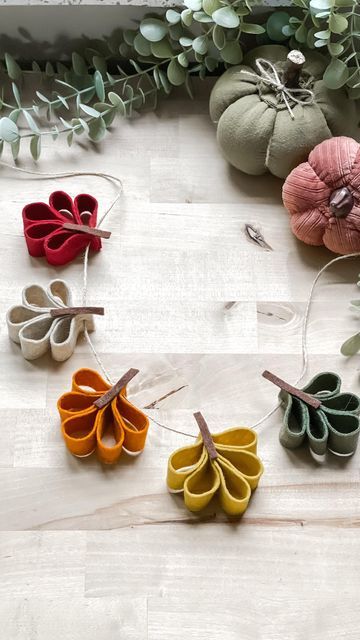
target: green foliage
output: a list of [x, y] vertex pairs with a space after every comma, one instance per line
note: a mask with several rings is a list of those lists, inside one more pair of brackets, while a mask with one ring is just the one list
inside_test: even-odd
[[291, 47], [305, 46], [318, 49], [330, 58], [329, 64], [324, 75], [324, 82], [329, 89], [338, 89], [344, 86], [348, 87], [349, 98], [360, 99], [360, 7], [359, 0], [292, 0], [292, 4], [301, 10], [298, 16], [292, 16], [284, 11], [275, 11], [269, 18], [266, 25], [267, 33], [272, 40], [280, 42], [287, 38]]
[[[203, 79], [210, 72], [240, 63], [243, 57], [243, 47], [256, 46], [262, 42], [287, 42], [289, 46], [317, 48], [328, 54], [329, 64], [324, 75], [324, 81], [329, 88], [334, 89], [347, 85], [350, 97], [360, 98], [360, 13], [358, 0], [291, 0], [296, 10], [293, 15], [282, 9], [273, 10], [264, 26], [251, 21], [252, 8], [259, 0], [184, 0], [182, 9], [169, 9], [162, 15], [147, 15], [136, 28], [117, 31], [107, 39], [97, 41], [90, 45], [88, 39], [83, 51], [73, 52], [70, 63], [46, 63], [45, 68], [34, 61], [31, 71], [24, 71], [9, 53], [4, 56], [3, 66], [9, 80], [4, 82], [3, 95], [0, 103], [0, 154], [5, 144], [10, 146], [14, 159], [18, 156], [22, 138], [29, 138], [31, 156], [36, 160], [40, 157], [43, 136], [51, 136], [54, 140], [64, 134], [70, 147], [76, 135], [85, 135], [95, 143], [102, 140], [116, 116], [129, 117], [144, 108], [156, 108], [159, 95], [168, 95], [173, 87], [184, 86], [192, 99], [191, 76], [196, 75]], [[23, 78], [30, 75], [42, 90], [35, 92], [33, 104], [24, 105], [22, 97]], [[133, 66], [133, 72], [124, 71], [120, 65], [124, 59]], [[118, 71], [115, 76], [109, 72], [115, 65]]]

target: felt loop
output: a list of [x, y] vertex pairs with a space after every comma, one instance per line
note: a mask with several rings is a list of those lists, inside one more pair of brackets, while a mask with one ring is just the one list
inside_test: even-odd
[[95, 451], [100, 461], [106, 464], [113, 464], [117, 462], [123, 449], [131, 455], [137, 455], [144, 449], [149, 423], [148, 418], [138, 409], [127, 400], [126, 382], [118, 390], [116, 395], [107, 403], [99, 409], [94, 402], [113, 389], [96, 371], [84, 368], [79, 370], [73, 375], [71, 392], [63, 394], [58, 401], [58, 408], [61, 420], [61, 427], [64, 440], [69, 451], [75, 456], [84, 457]]
[[274, 90], [274, 91], [285, 104], [292, 119], [296, 119], [291, 107], [291, 103], [300, 104], [305, 106], [313, 104], [314, 100], [314, 94], [310, 89], [304, 88], [292, 88], [286, 87], [281, 81], [277, 69], [270, 61], [263, 58], [258, 58], [256, 61], [256, 66], [260, 74], [257, 74], [244, 70], [243, 73], [250, 75]]
[[62, 280], [52, 280], [46, 288], [36, 284], [25, 287], [22, 293], [22, 304], [10, 308], [7, 313], [6, 320], [10, 339], [19, 344], [24, 358], [28, 360], [33, 360], [40, 357], [50, 350], [52, 357], [58, 361], [64, 361], [71, 356], [75, 348], [78, 336], [85, 329], [92, 332], [95, 327], [91, 313], [81, 313], [73, 316], [53, 317], [53, 311], [63, 312], [71, 305], [71, 292], [67, 283]]
[[217, 455], [216, 459], [212, 459], [200, 435], [195, 444], [177, 450], [170, 457], [168, 462], [167, 483], [170, 492], [183, 492], [185, 505], [191, 511], [197, 512], [205, 508], [217, 493], [220, 503], [224, 511], [231, 516], [240, 516], [246, 511], [251, 495], [251, 491], [255, 489], [263, 472], [263, 466], [256, 454], [257, 448], [257, 434], [249, 428], [234, 428], [211, 436]]
[[[65, 264], [71, 261], [89, 245], [91, 250], [98, 252], [101, 248], [101, 240], [97, 234], [83, 232], [83, 226], [96, 230], [98, 204], [93, 196], [86, 194], [79, 194], [73, 201], [69, 195], [61, 191], [57, 191], [50, 194], [49, 203], [37, 202], [26, 205], [23, 210], [23, 216], [24, 234], [29, 254], [34, 257], [45, 257], [49, 263], [56, 266]], [[68, 224], [70, 229], [63, 228]]]
[[280, 433], [280, 442], [284, 447], [292, 449], [299, 447], [307, 440], [311, 450], [318, 455], [324, 455], [327, 449], [338, 455], [350, 455], [354, 453], [357, 447], [360, 428], [359, 422], [360, 404], [360, 397], [350, 393], [341, 393], [341, 380], [338, 375], [334, 373], [325, 372], [317, 375], [303, 388], [304, 392], [322, 401], [320, 407], [316, 409], [306, 405], [300, 398], [293, 396], [283, 389], [280, 393], [280, 398], [285, 410], [283, 424]]

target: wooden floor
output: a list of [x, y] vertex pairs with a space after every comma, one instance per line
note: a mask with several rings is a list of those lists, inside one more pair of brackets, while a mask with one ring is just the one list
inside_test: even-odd
[[[145, 452], [136, 459], [124, 457], [115, 468], [102, 468], [96, 459], [76, 460], [64, 450], [56, 407], [57, 398], [70, 387], [71, 375], [79, 366], [97, 367], [85, 341], [79, 341], [74, 357], [60, 365], [45, 357], [33, 363], [24, 361], [17, 345], [9, 343], [4, 318], [7, 308], [20, 302], [22, 287], [31, 282], [44, 283], [57, 276], [67, 278], [79, 303], [82, 279], [81, 259], [60, 270], [28, 256], [22, 232], [21, 209], [25, 203], [46, 198], [52, 190], [63, 188], [73, 195], [87, 190], [98, 197], [102, 211], [116, 194], [111, 184], [97, 178], [39, 180], [1, 168], [0, 339], [0, 400], [1, 436], [0, 459], [0, 615], [3, 640], [266, 640], [359, 640], [360, 535], [359, 454], [344, 462], [330, 455], [323, 465], [313, 461], [307, 451], [290, 453], [277, 442], [281, 411], [259, 428], [260, 452], [266, 471], [242, 521], [230, 523], [215, 504], [200, 517], [187, 512], [181, 497], [168, 494], [165, 483], [168, 454], [189, 441], [185, 436], [165, 431], [152, 423]], [[149, 414], [169, 427], [196, 433], [192, 412], [202, 410], [213, 433], [233, 425], [252, 425], [276, 403], [277, 390], [260, 376], [265, 367], [293, 382], [301, 372], [301, 323], [310, 286], [317, 271], [333, 256], [325, 250], [305, 247], [293, 238], [281, 200], [281, 182], [271, 177], [249, 178], [228, 167], [219, 154], [207, 112], [207, 86], [193, 103], [180, 95], [163, 103], [160, 109], [131, 122], [119, 122], [98, 149], [83, 141], [70, 150], [64, 144], [47, 141], [38, 170], [85, 170], [112, 172], [123, 179], [125, 194], [105, 225], [114, 233], [101, 254], [91, 257], [89, 268], [89, 302], [106, 307], [105, 318], [98, 318], [94, 344], [115, 379], [132, 365], [142, 371], [131, 384], [131, 397], [141, 408], [156, 402]], [[339, 354], [340, 343], [360, 327], [348, 303], [360, 293], [355, 284], [360, 268], [358, 260], [333, 267], [319, 283], [309, 325], [310, 375], [322, 370], [339, 371], [348, 390], [359, 392], [359, 358], [346, 359]], [[246, 240], [243, 230], [245, 222], [258, 226], [274, 251], [266, 251]], [[156, 404], [157, 399], [185, 385], [181, 391]], [[33, 168], [26, 153], [20, 166]]]

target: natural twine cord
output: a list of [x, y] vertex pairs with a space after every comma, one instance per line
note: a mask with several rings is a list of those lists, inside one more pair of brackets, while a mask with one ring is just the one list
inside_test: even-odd
[[[312, 283], [306, 305], [302, 326], [302, 369], [300, 375], [292, 386], [297, 386], [304, 376], [307, 370], [308, 364], [308, 359], [307, 336], [310, 313], [316, 286], [323, 273], [336, 263], [345, 260], [360, 257], [360, 252], [350, 254], [336, 257], [322, 267], [315, 277]], [[13, 170], [41, 177], [45, 179], [84, 176], [96, 176], [116, 183], [120, 187], [116, 196], [113, 200], [100, 219], [97, 226], [100, 227], [119, 199], [123, 190], [123, 184], [120, 178], [112, 175], [101, 172], [63, 172], [59, 173], [39, 172], [20, 168], [0, 161], [0, 165], [2, 165]], [[103, 374], [110, 384], [115, 384], [101, 359], [94, 346], [86, 327], [84, 327], [84, 334], [91, 350]], [[82, 301], [84, 306], [86, 305], [88, 282], [88, 263], [90, 246], [88, 246], [84, 252], [83, 265], [83, 282]], [[197, 436], [183, 431], [174, 429], [158, 422], [152, 417], [146, 414], [149, 419], [158, 426], [163, 429], [195, 439]], [[275, 413], [281, 405], [280, 401], [277, 405], [255, 423], [252, 428], [257, 428]]]
[[293, 121], [295, 117], [290, 103], [292, 102], [296, 104], [305, 106], [313, 104], [314, 100], [314, 94], [309, 88], [289, 88], [282, 82], [275, 66], [270, 61], [263, 58], [258, 58], [255, 63], [258, 70], [259, 74], [254, 73], [243, 70], [243, 73], [253, 77], [265, 84], [274, 90], [275, 92], [285, 104]]

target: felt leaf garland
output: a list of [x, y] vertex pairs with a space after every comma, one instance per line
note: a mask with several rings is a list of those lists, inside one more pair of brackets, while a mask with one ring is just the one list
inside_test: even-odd
[[[360, 406], [360, 398], [352, 393], [341, 393], [341, 379], [336, 373], [324, 372], [316, 375], [302, 390], [298, 390], [285, 383], [279, 395], [285, 411], [280, 436], [280, 441], [283, 446], [290, 449], [298, 448], [307, 441], [311, 450], [318, 455], [324, 455], [327, 449], [338, 455], [350, 455], [354, 453], [357, 447], [360, 428], [359, 420]], [[318, 407], [312, 406], [311, 400], [318, 400]], [[280, 386], [283, 381], [274, 382]], [[306, 397], [301, 398], [300, 394]]]
[[132, 369], [120, 379], [118, 383], [112, 387], [94, 370], [84, 368], [77, 371], [72, 377], [72, 390], [62, 395], [58, 401], [58, 408], [61, 419], [61, 427], [66, 446], [73, 455], [80, 457], [85, 457], [96, 451], [99, 460], [106, 464], [113, 464], [117, 462], [123, 449], [130, 455], [137, 455], [144, 449], [149, 423], [148, 418], [137, 408], [128, 401], [126, 385], [138, 371]]
[[[65, 264], [71, 261], [89, 245], [92, 251], [99, 251], [101, 247], [101, 238], [93, 234], [96, 227], [98, 205], [97, 201], [93, 196], [86, 194], [79, 194], [74, 200], [66, 193], [62, 191], [56, 191], [49, 196], [49, 204], [38, 202], [27, 204], [23, 210], [23, 216], [24, 234], [29, 253], [32, 257], [40, 257], [45, 256], [49, 263], [56, 266]], [[86, 229], [90, 230], [86, 234]]]
[[[183, 492], [186, 507], [191, 511], [197, 512], [205, 508], [217, 493], [224, 512], [232, 516], [239, 516], [244, 513], [247, 508], [252, 492], [257, 486], [263, 471], [262, 461], [256, 456], [257, 446], [257, 435], [253, 430], [246, 428], [233, 428], [217, 434], [210, 435], [208, 431], [208, 439], [204, 438], [202, 425], [202, 435], [197, 440], [195, 444], [178, 449], [170, 457], [168, 462], [167, 483], [170, 492]], [[199, 414], [194, 414], [199, 423]], [[200, 413], [200, 419], [204, 423], [203, 419]], [[212, 443], [209, 447], [209, 437]]]
[[[50, 350], [52, 357], [58, 361], [63, 361], [69, 358], [74, 351], [79, 333], [86, 327], [89, 332], [95, 329], [92, 314], [82, 313], [75, 315], [71, 315], [67, 313], [69, 307], [71, 307], [72, 299], [70, 288], [65, 281], [57, 279], [51, 281], [46, 288], [36, 284], [29, 285], [24, 288], [22, 294], [22, 304], [12, 307], [8, 310], [6, 318], [9, 336], [14, 342], [20, 344], [22, 353], [25, 359], [32, 360], [40, 357]], [[52, 317], [53, 310], [61, 310], [65, 315], [57, 317]]]

